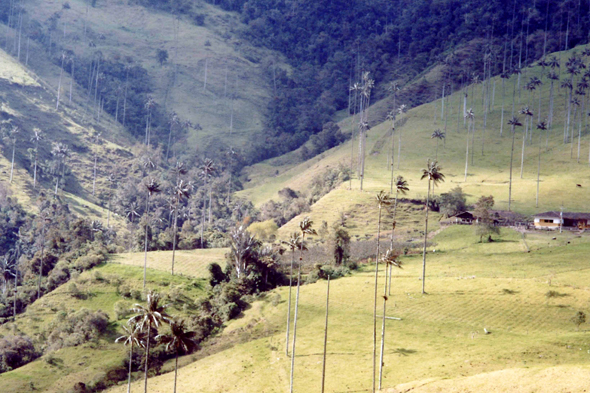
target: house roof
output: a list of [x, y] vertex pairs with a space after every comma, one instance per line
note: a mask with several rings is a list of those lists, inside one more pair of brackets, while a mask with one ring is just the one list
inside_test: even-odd
[[[578, 220], [590, 220], [590, 213], [578, 212], [563, 212], [563, 219]], [[534, 215], [535, 218], [544, 218], [559, 219], [561, 213], [557, 211], [551, 211], [547, 212], [541, 213]]]

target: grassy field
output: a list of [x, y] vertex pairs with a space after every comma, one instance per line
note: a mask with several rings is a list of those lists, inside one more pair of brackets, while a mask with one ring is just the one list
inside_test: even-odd
[[[387, 315], [401, 318], [387, 321], [384, 379], [384, 391], [457, 392], [491, 391], [504, 392], [581, 392], [587, 389], [587, 373], [590, 362], [590, 344], [587, 339], [588, 324], [583, 324], [578, 331], [571, 319], [577, 311], [588, 312], [590, 297], [590, 271], [586, 261], [590, 246], [590, 238], [567, 234], [526, 234], [525, 239], [532, 251], [526, 252], [522, 234], [506, 229], [495, 242], [480, 244], [471, 227], [450, 227], [434, 238], [436, 251], [428, 256], [427, 267], [426, 296], [420, 293], [421, 256], [403, 257], [404, 269], [395, 271]], [[230, 335], [248, 326], [264, 330], [267, 335], [204, 358], [179, 370], [179, 391], [203, 392], [282, 392], [288, 390], [290, 362], [284, 353], [285, 343], [284, 328], [288, 288], [279, 288], [274, 292], [282, 297], [280, 303], [258, 302], [242, 318], [231, 323], [223, 334]], [[326, 390], [336, 392], [367, 391], [371, 385], [373, 274], [371, 267], [366, 267], [351, 276], [332, 281], [331, 291]], [[295, 380], [295, 391], [314, 391], [320, 387], [326, 282], [302, 286], [298, 329]], [[170, 391], [174, 376], [170, 373], [150, 380], [150, 392]], [[118, 387], [109, 392], [123, 392], [125, 387]], [[133, 389], [139, 389], [142, 382], [137, 382]]]
[[[512, 90], [516, 75], [505, 82], [505, 100], [504, 123], [501, 137], [502, 82], [499, 77], [492, 79], [489, 89], [495, 92], [484, 133], [484, 112], [482, 102], [482, 84], [468, 88], [468, 108], [472, 106], [475, 113], [475, 138], [469, 137], [470, 147], [468, 173], [465, 181], [466, 144], [468, 135], [463, 123], [463, 92], [456, 92], [446, 99], [447, 120], [441, 119], [441, 99], [413, 109], [397, 120], [399, 125], [395, 132], [395, 176], [402, 175], [408, 180], [410, 189], [409, 197], [424, 199], [428, 182], [420, 180], [421, 168], [425, 168], [427, 158], [436, 158], [436, 142], [430, 136], [436, 128], [446, 131], [446, 143], [439, 143], [438, 160], [447, 179], [435, 192], [442, 193], [459, 185], [468, 195], [468, 202], [473, 204], [480, 195], [494, 195], [497, 209], [508, 209], [508, 199], [510, 151], [512, 141], [510, 127], [506, 124], [512, 113]], [[555, 84], [554, 124], [549, 136], [548, 151], [545, 153], [545, 133], [542, 137], [539, 207], [535, 207], [539, 136], [537, 128], [539, 90], [541, 91], [541, 120], [548, 118], [549, 82], [538, 65], [522, 72], [521, 85], [527, 83], [530, 77], [538, 76], [544, 83], [530, 99], [526, 90], [516, 91], [516, 112], [529, 103], [535, 115], [532, 143], [526, 142], [523, 177], [520, 177], [521, 152], [524, 127], [516, 127], [512, 196], [512, 210], [528, 215], [550, 210], [582, 211], [586, 210], [590, 187], [590, 171], [588, 157], [590, 146], [590, 135], [585, 127], [582, 128], [580, 163], [577, 162], [577, 140], [578, 126], [576, 122], [573, 158], [569, 158], [572, 145], [563, 143], [564, 121], [567, 116], [565, 101], [567, 90], [561, 89]], [[278, 200], [277, 191], [285, 187], [305, 192], [309, 187], [312, 178], [329, 167], [334, 167], [341, 163], [350, 166], [351, 142], [349, 141], [305, 162], [296, 164], [294, 153], [255, 165], [245, 170], [249, 180], [241, 194], [259, 206], [270, 199]], [[339, 211], [343, 212], [352, 211], [359, 200], [369, 201], [379, 190], [389, 191], [390, 185], [390, 171], [389, 160], [391, 141], [390, 121], [373, 126], [368, 133], [366, 167], [363, 197], [358, 195], [360, 184], [355, 174], [352, 184], [352, 191], [348, 191], [349, 183], [344, 184], [313, 207], [309, 215], [318, 221]], [[379, 123], [391, 102], [389, 98], [375, 104], [370, 113]], [[561, 67], [573, 52], [580, 52], [585, 48], [579, 47], [574, 50], [554, 54], [561, 60]], [[352, 125], [350, 117], [340, 121], [340, 128], [349, 133]], [[398, 146], [401, 133], [401, 162], [398, 170]], [[359, 150], [355, 145], [354, 151], [355, 163]], [[524, 123], [523, 115], [515, 114]], [[298, 222], [302, 217], [296, 217], [293, 221]]]
[[[26, 312], [17, 317], [16, 324], [8, 323], [0, 326], [0, 336], [17, 333], [37, 338], [55, 320], [61, 312], [86, 308], [90, 310], [101, 310], [109, 315], [110, 322], [108, 332], [95, 341], [86, 343], [79, 346], [60, 349], [17, 369], [0, 375], [0, 383], [5, 391], [16, 392], [31, 391], [31, 387], [38, 391], [62, 393], [71, 390], [76, 382], [82, 381], [88, 385], [105, 378], [110, 371], [121, 366], [128, 353], [122, 345], [114, 343], [115, 338], [119, 336], [119, 326], [126, 322], [126, 318], [117, 319], [115, 308], [116, 302], [123, 308], [130, 307], [135, 303], [142, 303], [141, 299], [125, 298], [118, 293], [122, 287], [141, 296], [142, 291], [143, 269], [136, 267], [109, 263], [83, 273], [29, 306]], [[183, 307], [182, 302], [175, 302], [167, 295], [180, 289], [186, 297], [194, 300], [202, 294], [206, 284], [203, 280], [178, 275], [174, 276], [164, 272], [149, 269], [147, 287], [159, 291], [164, 297], [164, 301], [173, 302], [169, 312], [174, 315], [183, 315], [187, 312]], [[84, 296], [74, 297], [70, 291], [72, 281]], [[170, 365], [166, 364], [163, 370], [170, 370]]]
[[[183, 250], [176, 251], [175, 256], [175, 264], [174, 268], [176, 273], [182, 276], [186, 276], [198, 278], [207, 278], [209, 275], [207, 269], [208, 265], [215, 262], [225, 267], [225, 254], [229, 249], [217, 248], [215, 249]], [[147, 254], [147, 265], [150, 271], [170, 272], [171, 268], [172, 251], [154, 251]], [[111, 260], [112, 263], [119, 263], [125, 265], [143, 267], [144, 263], [144, 253], [126, 253], [114, 255]]]

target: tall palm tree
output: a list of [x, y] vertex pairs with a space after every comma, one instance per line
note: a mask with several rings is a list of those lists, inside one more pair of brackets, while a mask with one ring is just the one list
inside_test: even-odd
[[574, 97], [571, 102], [571, 104], [574, 108], [574, 112], [573, 121], [574, 125], [571, 130], [571, 135], [569, 135], [571, 149], [570, 150], [570, 158], [573, 158], [574, 137], [574, 133], [577, 111], [580, 105], [580, 102], [577, 97]]
[[[376, 371], [377, 336], [377, 315], [378, 281], [378, 273], [380, 253], [380, 232], [381, 226], [382, 208], [391, 204], [391, 200], [388, 194], [381, 190], [376, 196], [376, 200], [378, 205], [378, 220], [377, 243], [377, 247], [375, 261], [375, 276], [373, 322], [373, 379], [372, 388], [374, 393], [376, 389], [375, 383]], [[387, 268], [386, 271], [386, 277], [385, 281], [387, 284]]]
[[140, 216], [138, 212], [138, 207], [136, 202], [130, 202], [125, 209], [125, 214], [132, 224], [133, 223], [134, 217], [138, 217]]
[[35, 145], [34, 152], [35, 153], [34, 158], [34, 181], [33, 188], [37, 187], [36, 186], [37, 168], [38, 146], [39, 142], [43, 140], [44, 138], [43, 134], [41, 130], [37, 128], [35, 128], [33, 137], [31, 137], [31, 143], [32, 141]]
[[[66, 162], [70, 154], [68, 146], [60, 142], [53, 142], [52, 147], [51, 153], [54, 157], [57, 162], [55, 170], [56, 183], [55, 187], [54, 194], [57, 195], [59, 183], [62, 182], [65, 176]], [[59, 173], [61, 168], [61, 174]]]
[[510, 163], [509, 188], [508, 207], [508, 211], [512, 210], [511, 209], [511, 200], [512, 180], [513, 158], [515, 139], [515, 127], [518, 126], [522, 126], [522, 123], [520, 123], [519, 119], [515, 117], [511, 117], [513, 118], [507, 123], [511, 126], [512, 136], [512, 141], [511, 154]]
[[291, 310], [292, 288], [293, 268], [295, 257], [295, 251], [301, 247], [305, 248], [305, 245], [301, 244], [301, 236], [296, 232], [291, 234], [290, 238], [286, 241], [281, 242], [288, 247], [291, 251], [292, 256], [290, 265], [289, 284], [289, 292], [288, 303], [287, 318], [286, 341], [286, 356], [290, 355], [289, 354], [289, 334], [290, 326]]
[[522, 180], [523, 176], [524, 159], [525, 151], [525, 145], [527, 132], [529, 123], [532, 122], [533, 116], [534, 115], [532, 111], [531, 111], [528, 107], [528, 106], [521, 109], [520, 114], [523, 114], [525, 117], [525, 133], [523, 133], [523, 139], [521, 155], [521, 162], [520, 177]]
[[143, 285], [144, 290], [146, 286], [147, 257], [148, 245], [148, 236], [149, 214], [149, 204], [150, 198], [153, 194], [161, 192], [161, 187], [159, 183], [154, 179], [150, 179], [150, 181], [145, 184], [145, 189], [147, 193], [146, 198], [146, 209], [145, 213], [146, 217], [145, 224], [144, 249], [144, 264]]
[[[465, 114], [465, 118], [469, 120], [469, 124], [466, 141], [466, 156], [465, 169], [464, 182], [466, 182], [467, 178], [468, 169], [469, 155], [469, 133], [471, 129], [473, 128], [474, 118], [474, 113], [471, 107]], [[470, 132], [474, 133], [474, 129]]]
[[388, 156], [388, 160], [390, 165], [391, 175], [391, 187], [393, 186], [393, 182], [394, 162], [394, 149], [395, 141], [394, 143], [395, 129], [395, 117], [396, 115], [394, 110], [391, 111], [387, 113], [386, 120], [392, 121], [391, 122], [391, 145], [390, 156]]
[[9, 182], [12, 183], [13, 177], [14, 164], [15, 156], [15, 152], [17, 139], [17, 135], [18, 135], [20, 131], [19, 127], [13, 125], [6, 138], [12, 142], [12, 154], [11, 165], [10, 178]]
[[299, 228], [301, 233], [300, 254], [297, 281], [297, 286], [295, 306], [294, 322], [293, 335], [291, 359], [290, 384], [290, 392], [293, 393], [294, 367], [296, 344], [296, 339], [298, 315], [298, 311], [301, 276], [301, 269], [303, 261], [304, 240], [306, 235], [317, 235], [316, 230], [312, 228], [314, 222], [309, 217], [305, 217], [299, 224]]
[[428, 229], [429, 196], [430, 192], [431, 182], [433, 187], [437, 187], [439, 183], [444, 182], [445, 176], [440, 170], [442, 169], [438, 164], [436, 160], [432, 161], [428, 159], [426, 168], [422, 169], [422, 173], [421, 180], [427, 179], [428, 183], [428, 190], [425, 207], [425, 228], [424, 235], [423, 258], [422, 287], [422, 293], [425, 294], [425, 282], [426, 260], [426, 252]]
[[[382, 323], [381, 344], [380, 351], [379, 382], [378, 389], [381, 390], [382, 388], [383, 362], [385, 339], [385, 329], [386, 311], [386, 307], [388, 299], [387, 288], [387, 279], [384, 287], [383, 300], [384, 298], [383, 305]], [[399, 254], [393, 251], [393, 249], [389, 249], [381, 259], [382, 263], [385, 265], [386, 269], [389, 268], [391, 272], [392, 267], [402, 268], [402, 263], [399, 259]]]
[[98, 145], [100, 144], [100, 138], [101, 134], [102, 133], [98, 132], [94, 135], [94, 142], [96, 146], [94, 161], [93, 176], [93, 180], [92, 195], [95, 195], [96, 175], [97, 169], [98, 149]]
[[[394, 231], [396, 227], [397, 222], [396, 221], [396, 217], [398, 201], [399, 194], [405, 195], [409, 190], [408, 183], [402, 176], [398, 176], [395, 181], [396, 194], [395, 195], [393, 211], [392, 220], [391, 244], [390, 249], [394, 249]], [[391, 267], [390, 265], [389, 274], [389, 294], [391, 289]]]
[[186, 182], [181, 179], [177, 183], [173, 190], [174, 204], [174, 216], [173, 239], [173, 248], [171, 268], [171, 274], [174, 275], [174, 265], [176, 245], [177, 231], [178, 227], [177, 223], [178, 215], [179, 203], [186, 198], [188, 198], [192, 189], [192, 182]]
[[64, 52], [63, 51], [60, 57], [61, 59], [61, 63], [60, 74], [59, 79], [57, 92], [56, 107], [56, 111], [58, 110], [60, 101], [61, 83], [63, 72], [64, 67], [64, 63], [67, 57], [66, 53]]
[[[401, 129], [398, 133], [398, 156], [397, 167], [398, 171], [400, 169], [401, 155]], [[401, 116], [405, 113], [407, 112], [408, 108], [405, 104], [402, 104], [398, 109], [398, 114]]]
[[46, 225], [51, 222], [50, 217], [44, 212], [39, 215], [39, 217], [42, 221], [41, 249], [40, 264], [38, 281], [37, 296], [37, 301], [40, 297], [41, 285], [41, 280], [43, 272], [44, 251], [45, 241]]
[[168, 160], [169, 156], [170, 147], [172, 138], [173, 129], [174, 129], [180, 125], [181, 123], [180, 119], [176, 113], [177, 112], [172, 112], [169, 117], [169, 125], [170, 129], [167, 148], [166, 155], [166, 161]]
[[504, 117], [505, 97], [505, 81], [510, 78], [510, 73], [508, 72], [502, 72], [500, 76], [502, 80], [502, 102], [501, 117], [501, 121], [500, 136], [502, 136], [503, 132]]
[[362, 76], [362, 84], [360, 92], [361, 103], [360, 112], [359, 133], [360, 163], [360, 190], [363, 191], [363, 186], [365, 167], [366, 143], [366, 135], [370, 128], [368, 120], [368, 109], [370, 105], [370, 99], [372, 90], [374, 87], [374, 80], [369, 78], [369, 72], [364, 72]]
[[444, 132], [443, 132], [439, 129], [437, 129], [432, 133], [431, 138], [432, 139], [436, 139], [436, 158], [437, 160], [439, 143], [440, 140], [444, 140], [446, 136]]
[[549, 131], [551, 129], [553, 122], [553, 113], [554, 91], [554, 82], [560, 80], [558, 75], [553, 69], [548, 73], [547, 77], [550, 81], [550, 89], [549, 104], [548, 125], [546, 133], [546, 143], [545, 150], [548, 151], [548, 147]]
[[152, 112], [156, 105], [155, 100], [150, 96], [149, 95], [144, 105], [144, 107], [147, 111], [146, 122], [145, 143], [149, 148], [150, 144], [151, 134], [151, 130]]
[[539, 188], [540, 178], [541, 156], [542, 135], [542, 131], [547, 130], [547, 125], [545, 121], [544, 121], [537, 124], [537, 129], [540, 130], [539, 135], [539, 142], [538, 163], [537, 185], [536, 196], [536, 207], [538, 207], [539, 201]]
[[166, 309], [170, 306], [160, 304], [161, 297], [157, 292], [149, 290], [147, 294], [146, 299], [146, 305], [135, 304], [131, 311], [137, 314], [129, 319], [128, 324], [131, 326], [135, 324], [144, 332], [147, 328], [146, 345], [146, 352], [144, 378], [144, 392], [147, 393], [147, 383], [149, 360], [149, 356], [151, 336], [151, 330], [156, 329], [163, 323], [170, 323], [171, 317], [167, 314]]
[[144, 345], [145, 334], [140, 327], [138, 323], [129, 324], [123, 326], [124, 334], [115, 340], [116, 343], [122, 342], [125, 346], [129, 345], [130, 348], [129, 353], [129, 359], [128, 382], [127, 393], [131, 393], [131, 382], [132, 364], [133, 350], [134, 346], [143, 347]]
[[324, 393], [325, 389], [325, 375], [326, 367], [327, 347], [328, 327], [329, 305], [330, 283], [330, 274], [328, 274], [327, 281], [326, 303], [325, 326], [324, 332], [323, 353], [322, 372], [321, 393]]
[[176, 393], [177, 380], [178, 360], [179, 352], [189, 352], [198, 346], [195, 337], [197, 332], [191, 331], [186, 331], [185, 322], [181, 320], [170, 320], [170, 334], [166, 335], [160, 335], [156, 336], [156, 341], [166, 345], [166, 350], [175, 352], [175, 365], [174, 384], [173, 393]]
[[[208, 218], [208, 223], [210, 226], [211, 220], [211, 205], [212, 189], [212, 185], [210, 182], [210, 178], [215, 174], [217, 170], [214, 163], [212, 159], [206, 158], [202, 167], [200, 176], [203, 180], [205, 190], [208, 186], [209, 209]], [[203, 202], [202, 214], [201, 227], [201, 244], [203, 244], [203, 237], [205, 221], [206, 199]]]

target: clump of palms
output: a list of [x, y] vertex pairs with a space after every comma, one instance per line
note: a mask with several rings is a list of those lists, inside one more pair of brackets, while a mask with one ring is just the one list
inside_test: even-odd
[[429, 199], [430, 189], [432, 183], [432, 187], [436, 187], [439, 183], [444, 182], [445, 176], [441, 171], [442, 168], [439, 166], [436, 160], [432, 161], [428, 159], [426, 168], [422, 169], [422, 173], [421, 180], [427, 179], [428, 183], [428, 190], [425, 207], [425, 227], [424, 234], [423, 257], [422, 287], [422, 293], [425, 294], [425, 283], [426, 261], [426, 251], [428, 231], [428, 225]]

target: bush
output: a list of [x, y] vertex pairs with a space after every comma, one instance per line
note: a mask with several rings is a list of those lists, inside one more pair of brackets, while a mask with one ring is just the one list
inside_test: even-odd
[[31, 339], [26, 336], [7, 336], [0, 339], [0, 373], [6, 372], [21, 366], [30, 362], [37, 358], [40, 354], [36, 351]]
[[106, 257], [104, 255], [96, 254], [90, 254], [88, 255], [79, 257], [75, 262], [74, 266], [77, 270], [82, 271], [88, 270], [106, 261]]
[[98, 338], [102, 334], [106, 332], [108, 325], [108, 315], [99, 310], [94, 312], [83, 308], [76, 312], [62, 312], [58, 313], [50, 324], [45, 332], [46, 338], [47, 352], [60, 349], [65, 347], [76, 346]]
[[115, 316], [117, 320], [123, 319], [127, 317], [131, 314], [132, 314], [131, 306], [128, 302], [120, 300], [121, 301], [117, 301], [114, 305], [114, 308]]
[[275, 221], [271, 219], [265, 221], [252, 223], [248, 228], [248, 231], [257, 238], [262, 241], [267, 241], [271, 242], [275, 240], [277, 231], [278, 231], [278, 227]]

